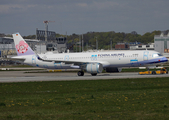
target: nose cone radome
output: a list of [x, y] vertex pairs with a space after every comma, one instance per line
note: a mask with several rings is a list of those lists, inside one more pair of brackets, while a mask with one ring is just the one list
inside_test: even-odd
[[162, 62], [168, 62], [168, 59], [165, 57], [163, 57], [162, 60]]

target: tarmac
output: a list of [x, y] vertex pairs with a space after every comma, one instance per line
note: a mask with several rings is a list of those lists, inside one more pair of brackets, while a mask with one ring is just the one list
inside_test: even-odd
[[100, 80], [115, 79], [119, 79], [136, 78], [154, 78], [169, 77], [169, 74], [151, 75], [139, 75], [138, 72], [130, 72], [112, 73], [103, 73], [99, 74], [96, 76], [91, 76], [91, 74], [87, 73], [86, 72], [84, 76], [78, 76], [76, 72], [50, 72], [40, 73], [24, 71], [0, 71], [0, 83], [7, 82], [26, 82], [43, 81], [66, 81], [83, 80]]

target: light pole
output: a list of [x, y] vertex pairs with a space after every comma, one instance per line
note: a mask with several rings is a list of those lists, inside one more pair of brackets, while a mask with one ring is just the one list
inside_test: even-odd
[[111, 51], [112, 49], [112, 38], [110, 38], [110, 39]]
[[96, 50], [98, 50], [98, 45], [97, 36], [96, 39]]
[[83, 42], [83, 33], [82, 36], [82, 53], [84, 50], [83, 45], [84, 47]]
[[79, 37], [79, 52], [81, 52], [81, 43], [80, 34]]

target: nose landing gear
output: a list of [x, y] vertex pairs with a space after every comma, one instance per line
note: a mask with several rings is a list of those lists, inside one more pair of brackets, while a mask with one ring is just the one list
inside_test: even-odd
[[84, 72], [82, 71], [78, 71], [77, 75], [80, 76], [84, 76]]

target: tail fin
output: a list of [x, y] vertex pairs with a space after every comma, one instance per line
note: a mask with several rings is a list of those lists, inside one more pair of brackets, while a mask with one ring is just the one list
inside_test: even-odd
[[27, 55], [35, 55], [34, 51], [32, 50], [22, 37], [19, 33], [12, 34], [13, 36], [13, 37], [16, 50], [18, 56]]

